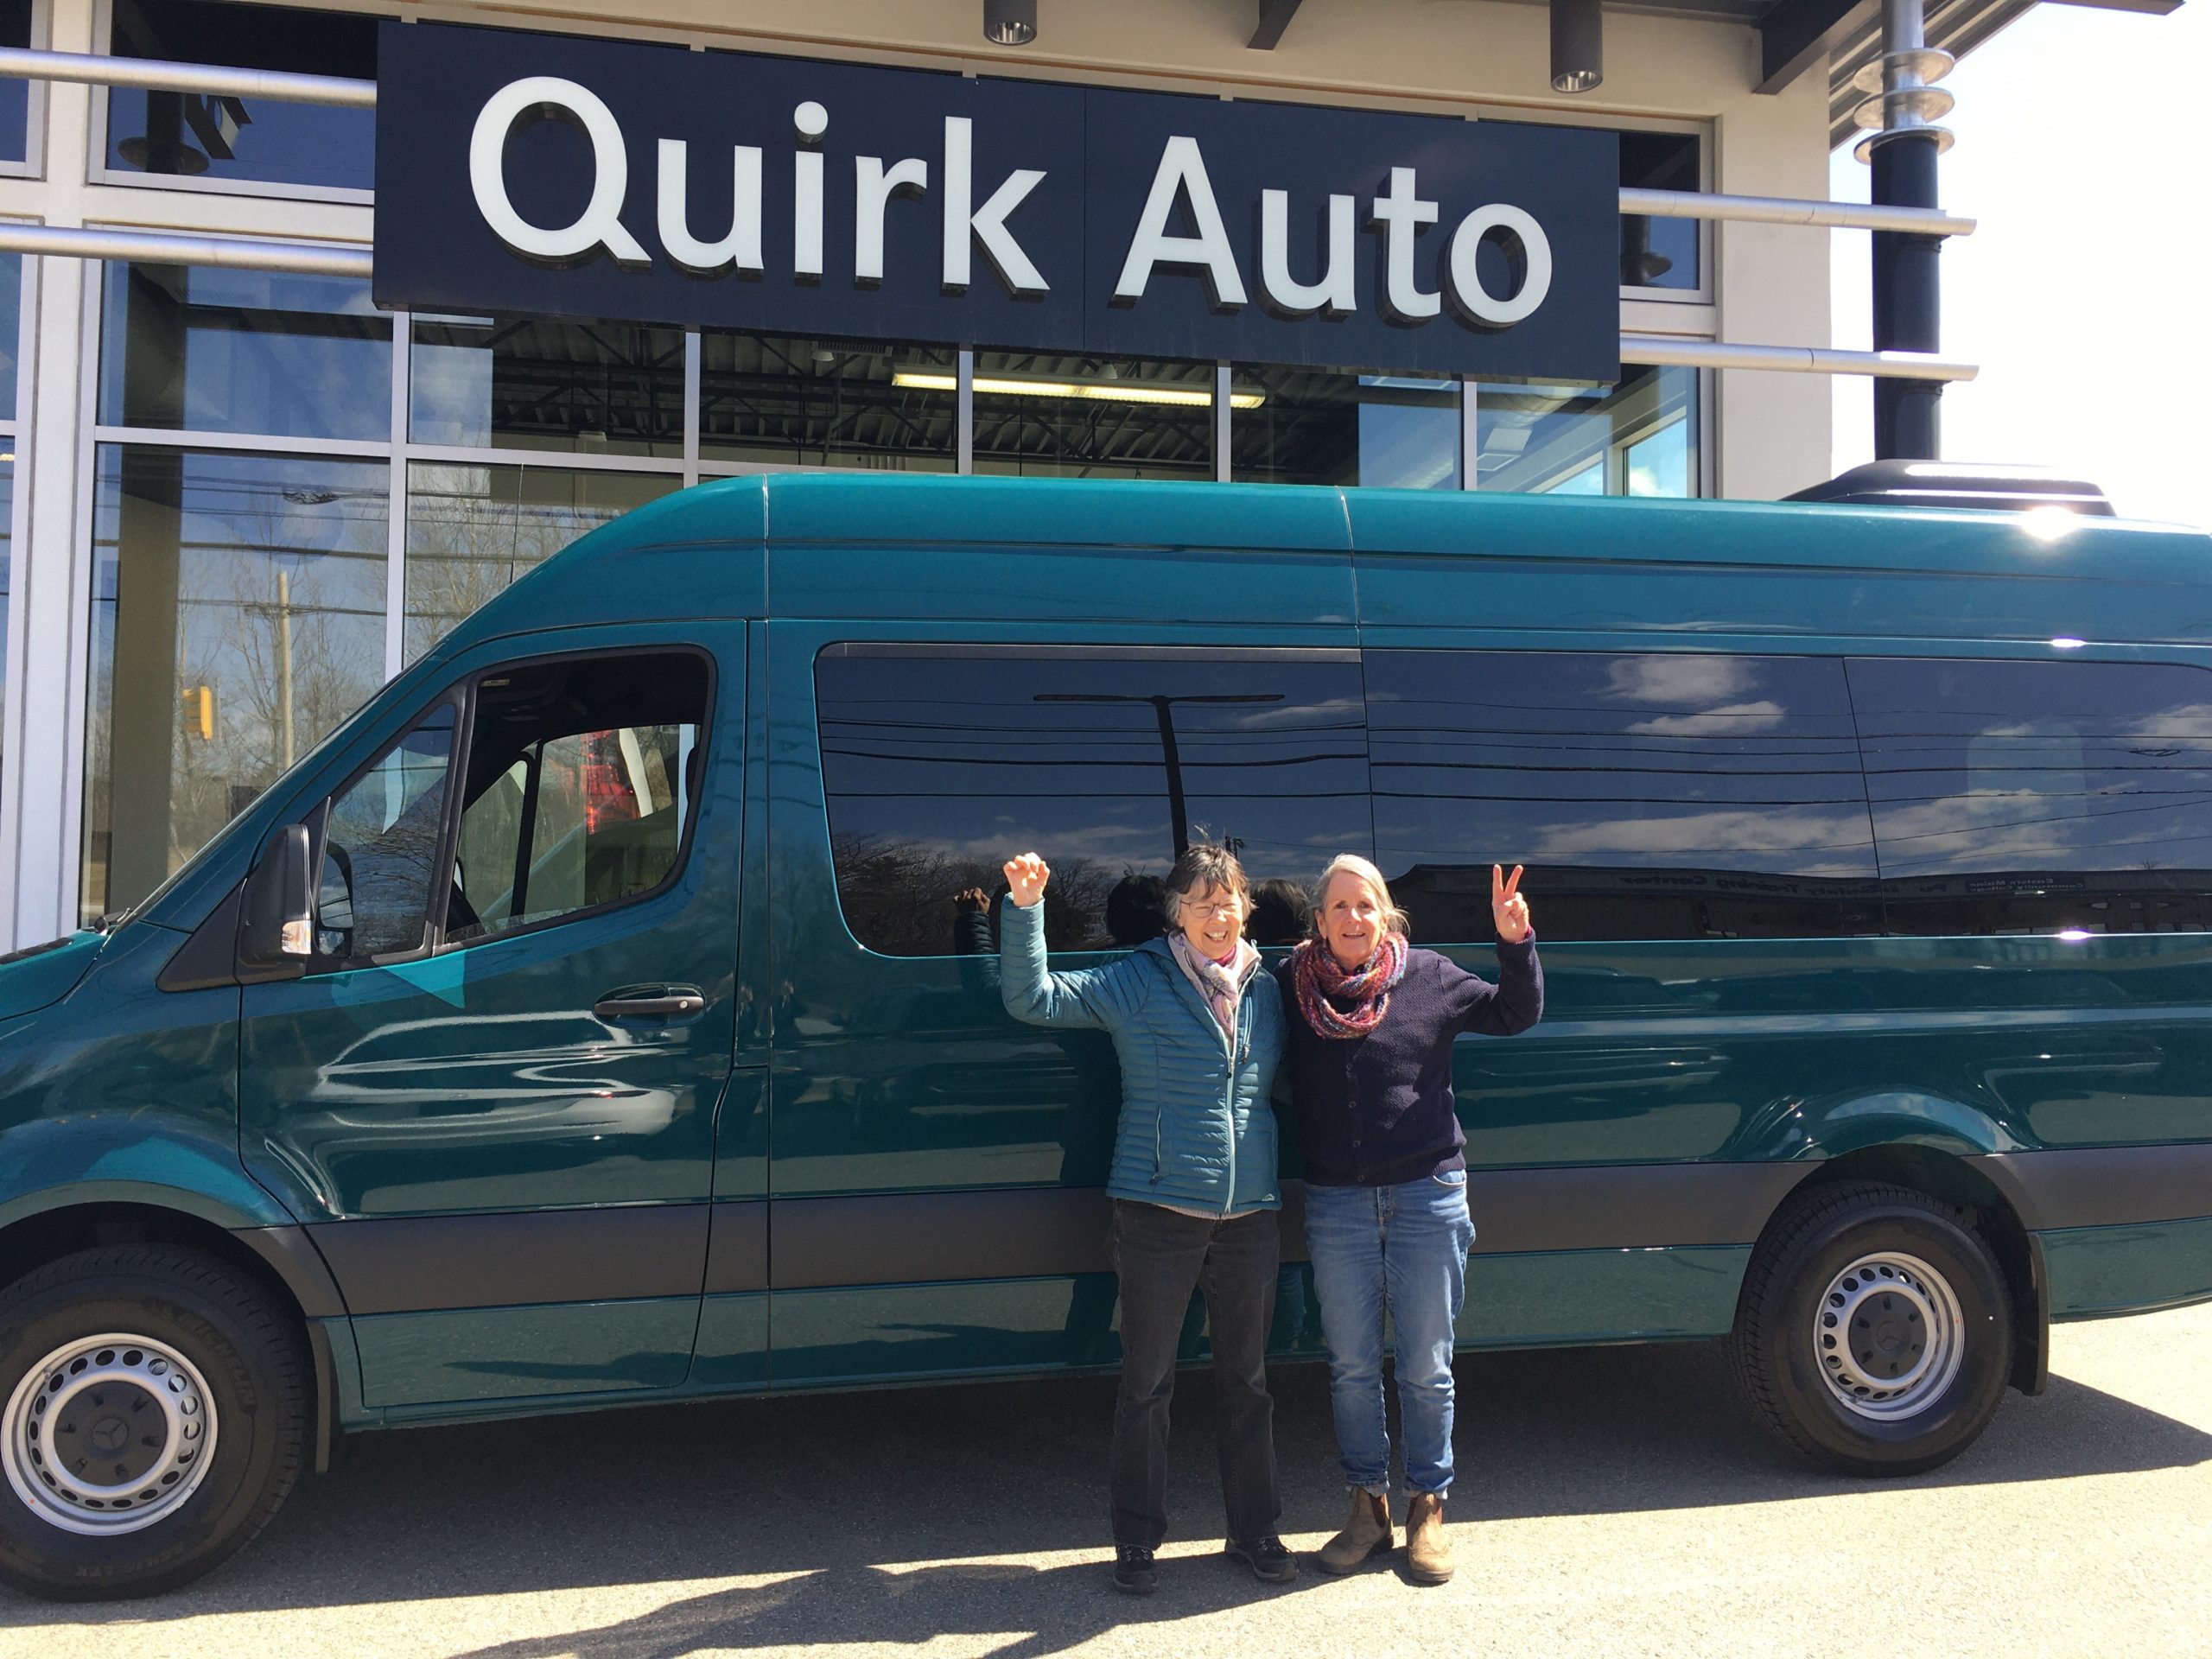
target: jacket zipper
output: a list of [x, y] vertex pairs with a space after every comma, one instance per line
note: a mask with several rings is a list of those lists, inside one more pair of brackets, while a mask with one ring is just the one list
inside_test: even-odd
[[1228, 1051], [1228, 1064], [1224, 1101], [1228, 1152], [1228, 1185], [1222, 1214], [1226, 1220], [1234, 1206], [1236, 1179], [1236, 1157], [1234, 1101], [1239, 1048], [1243, 1046], [1251, 1000], [1249, 989], [1240, 996], [1233, 1030], [1223, 1033]]

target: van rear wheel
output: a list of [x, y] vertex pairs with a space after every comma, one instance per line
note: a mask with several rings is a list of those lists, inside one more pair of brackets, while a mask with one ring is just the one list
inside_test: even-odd
[[1962, 1452], [1985, 1428], [2002, 1398], [2013, 1347], [2011, 1308], [2001, 1269], [1986, 1243], [1963, 1224], [1956, 1210], [1909, 1188], [1853, 1183], [1815, 1191], [1777, 1218], [1757, 1249], [1742, 1292], [1732, 1347], [1737, 1376], [1757, 1414], [1781, 1438], [1818, 1463], [1857, 1474], [1909, 1474], [1936, 1466]]
[[0, 1293], [0, 1582], [49, 1599], [88, 1600], [152, 1594], [178, 1586], [210, 1570], [252, 1538], [283, 1501], [302, 1467], [307, 1405], [306, 1369], [296, 1332], [263, 1291], [214, 1258], [175, 1246], [123, 1245], [90, 1249], [48, 1264]]

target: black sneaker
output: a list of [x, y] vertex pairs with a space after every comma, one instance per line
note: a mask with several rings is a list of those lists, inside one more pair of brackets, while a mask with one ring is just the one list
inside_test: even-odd
[[1270, 1535], [1247, 1541], [1230, 1540], [1224, 1547], [1225, 1557], [1245, 1565], [1257, 1580], [1270, 1583], [1283, 1583], [1294, 1580], [1298, 1573], [1295, 1560], [1278, 1537]]
[[1158, 1588], [1154, 1552], [1143, 1546], [1116, 1545], [1116, 1558], [1113, 1571], [1115, 1586], [1124, 1593], [1144, 1595], [1152, 1594]]

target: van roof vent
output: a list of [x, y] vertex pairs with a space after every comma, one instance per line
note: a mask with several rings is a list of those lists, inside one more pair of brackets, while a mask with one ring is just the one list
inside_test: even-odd
[[2114, 517], [2113, 506], [2100, 487], [2084, 480], [2063, 476], [2048, 468], [2023, 466], [1959, 464], [1937, 461], [1891, 460], [1866, 463], [1784, 498], [1789, 500], [1840, 504], [2015, 511], [2055, 508], [2092, 516]]

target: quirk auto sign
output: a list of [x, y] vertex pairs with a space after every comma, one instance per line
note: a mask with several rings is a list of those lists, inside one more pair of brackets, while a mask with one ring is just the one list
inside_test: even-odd
[[393, 22], [380, 40], [374, 298], [389, 308], [539, 313], [1077, 353], [1329, 365], [1510, 378], [1608, 381], [1618, 378], [1617, 155], [1611, 134], [1582, 130], [1130, 91]]

